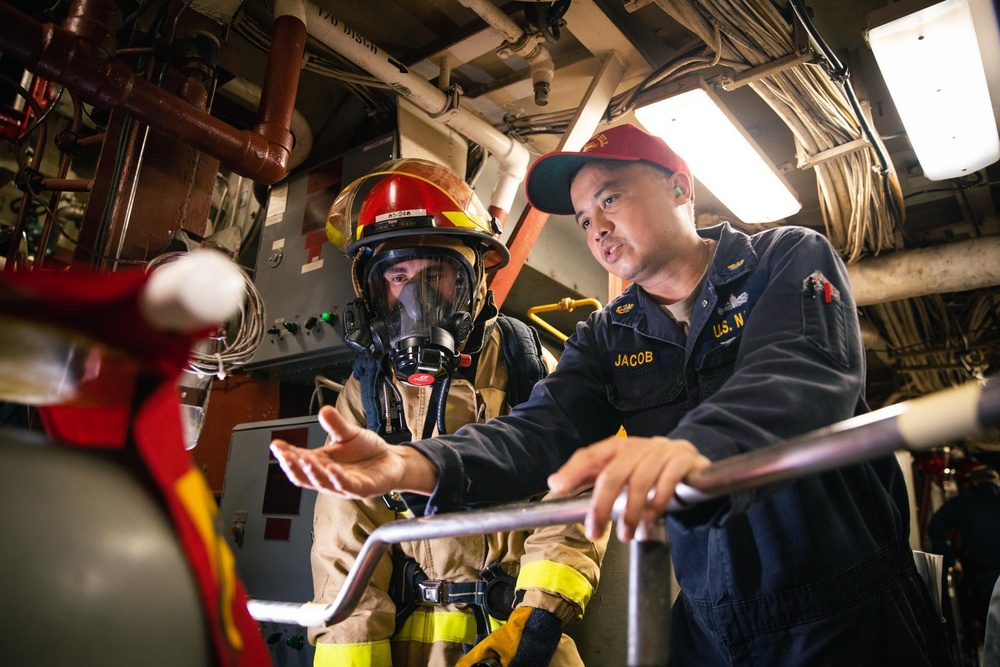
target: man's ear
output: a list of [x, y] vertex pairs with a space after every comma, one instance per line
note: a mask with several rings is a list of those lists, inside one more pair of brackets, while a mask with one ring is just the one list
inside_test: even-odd
[[686, 203], [693, 200], [693, 182], [689, 174], [682, 172], [675, 172], [670, 179], [670, 184], [672, 191], [676, 198], [678, 204]]

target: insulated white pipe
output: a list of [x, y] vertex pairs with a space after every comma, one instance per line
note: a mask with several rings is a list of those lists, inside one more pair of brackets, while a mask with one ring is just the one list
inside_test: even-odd
[[[535, 94], [535, 103], [539, 106], [547, 105], [551, 81], [554, 77], [554, 65], [547, 47], [541, 42], [541, 35], [532, 36], [527, 33], [494, 4], [493, 0], [459, 0], [460, 4], [472, 10], [503, 37], [509, 50], [524, 59], [530, 66]], [[504, 58], [503, 46], [498, 54]]]
[[527, 149], [517, 141], [508, 137], [469, 111], [459, 108], [450, 108], [450, 97], [422, 78], [411, 73], [407, 67], [327, 11], [310, 2], [307, 6], [307, 34], [339, 53], [374, 76], [391, 85], [397, 93], [407, 98], [437, 121], [447, 125], [482, 147], [497, 158], [501, 165], [499, 177], [490, 202], [490, 212], [503, 222], [509, 212], [520, 184], [524, 179], [530, 159]]
[[459, 0], [460, 4], [473, 11], [488, 24], [499, 32], [503, 39], [512, 45], [524, 40], [525, 34], [522, 29], [490, 0]]
[[848, 265], [848, 274], [857, 305], [862, 306], [933, 294], [963, 291], [1000, 285], [1000, 236], [991, 236], [930, 248], [905, 251], [866, 260]]

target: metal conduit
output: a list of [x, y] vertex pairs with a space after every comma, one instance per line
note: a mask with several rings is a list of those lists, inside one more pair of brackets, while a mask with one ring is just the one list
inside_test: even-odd
[[[689, 477], [679, 487], [668, 511], [680, 511], [694, 504], [734, 493], [892, 454], [897, 449], [921, 450], [1000, 425], [1000, 380], [995, 378], [983, 384], [974, 382], [859, 416], [781, 443], [720, 461]], [[589, 496], [564, 500], [537, 502], [399, 521], [378, 527], [367, 539], [334, 603], [328, 605], [249, 600], [248, 609], [256, 620], [316, 627], [336, 624], [351, 615], [379, 559], [392, 543], [529, 529], [543, 526], [583, 522], [590, 502]], [[625, 494], [616, 503], [612, 515], [617, 520], [624, 508]], [[629, 590], [630, 599], [643, 591]]]

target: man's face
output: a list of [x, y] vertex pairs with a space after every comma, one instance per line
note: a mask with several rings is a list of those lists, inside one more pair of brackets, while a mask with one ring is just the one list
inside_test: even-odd
[[[691, 219], [690, 206], [679, 207], [677, 202], [688, 202], [687, 198], [679, 199], [674, 194], [674, 181], [685, 176], [677, 173], [674, 179], [665, 172], [644, 164], [592, 162], [585, 165], [572, 180], [570, 193], [578, 226], [585, 233], [589, 249], [601, 265], [612, 274], [645, 287], [662, 276], [669, 263], [689, 247], [681, 242], [697, 239]], [[690, 192], [690, 181], [684, 180], [685, 191]]]
[[390, 311], [396, 306], [400, 292], [411, 280], [418, 279], [422, 280], [426, 286], [432, 288], [448, 301], [454, 301], [457, 273], [454, 266], [439, 259], [427, 258], [416, 258], [398, 262], [386, 269], [383, 274], [386, 285], [387, 306]]

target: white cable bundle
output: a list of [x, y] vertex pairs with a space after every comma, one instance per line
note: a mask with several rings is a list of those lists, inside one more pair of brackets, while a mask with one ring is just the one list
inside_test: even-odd
[[190, 330], [215, 324], [221, 325], [219, 335], [192, 350], [188, 370], [201, 376], [213, 374], [221, 380], [251, 359], [264, 340], [264, 304], [249, 275], [219, 251], [200, 249], [187, 253], [183, 252], [165, 253], [148, 262], [147, 271], [154, 270], [142, 310], [152, 324], [166, 330]]

